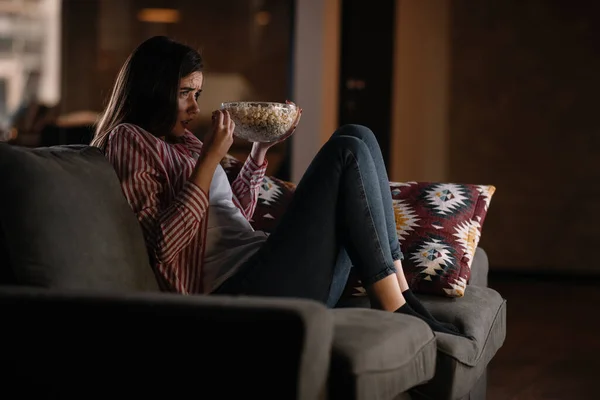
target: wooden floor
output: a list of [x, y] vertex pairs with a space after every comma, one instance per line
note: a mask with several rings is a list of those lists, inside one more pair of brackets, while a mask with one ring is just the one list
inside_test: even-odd
[[488, 400], [507, 400], [554, 399], [577, 400], [600, 399], [600, 280], [564, 279], [542, 279], [538, 277], [491, 276], [489, 285], [501, 293], [507, 300], [507, 337], [504, 345], [489, 365]]

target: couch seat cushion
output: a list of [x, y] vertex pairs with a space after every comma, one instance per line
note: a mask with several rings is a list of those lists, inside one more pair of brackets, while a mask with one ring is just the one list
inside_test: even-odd
[[335, 323], [330, 378], [330, 398], [335, 399], [392, 399], [414, 386], [425, 382], [433, 377], [435, 366], [436, 348], [435, 337], [427, 324], [415, 317], [370, 309], [356, 308], [333, 309]]
[[437, 319], [453, 323], [469, 335], [474, 336], [474, 341], [465, 338], [441, 333], [437, 334], [437, 357], [435, 377], [429, 382], [415, 389], [415, 392], [422, 395], [426, 398], [445, 399], [459, 399], [466, 395], [484, 372], [489, 362], [503, 344], [506, 334], [506, 301], [494, 289], [483, 287], [471, 286], [462, 298], [451, 299], [438, 296], [418, 295], [422, 302]]
[[0, 180], [3, 190], [0, 200], [0, 223], [3, 249], [0, 269], [10, 269], [0, 274], [4, 284], [28, 285], [51, 288], [158, 291], [157, 282], [149, 262], [141, 228], [123, 193], [113, 167], [98, 148], [78, 145], [30, 149], [0, 143]]

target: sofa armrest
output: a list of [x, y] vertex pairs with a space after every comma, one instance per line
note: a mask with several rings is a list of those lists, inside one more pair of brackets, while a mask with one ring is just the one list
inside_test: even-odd
[[469, 280], [469, 284], [475, 286], [488, 287], [489, 263], [487, 254], [483, 248], [477, 247], [471, 267], [471, 275]]
[[4, 365], [12, 366], [2, 380], [29, 394], [42, 394], [46, 397], [86, 397], [86, 392], [100, 398], [100, 392], [108, 397], [115, 394], [172, 398], [182, 396], [204, 397], [211, 393], [220, 398], [228, 398], [257, 395], [262, 398], [317, 399], [325, 393], [333, 333], [333, 318], [330, 312], [319, 303], [305, 300], [219, 296], [185, 296], [163, 293], [132, 293], [90, 292], [18, 287], [0, 287], [0, 307], [2, 318], [2, 356]]

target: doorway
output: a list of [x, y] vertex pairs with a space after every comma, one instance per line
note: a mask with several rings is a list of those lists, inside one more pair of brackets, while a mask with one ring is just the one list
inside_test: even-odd
[[339, 124], [359, 124], [367, 126], [373, 131], [379, 142], [385, 163], [389, 172], [390, 144], [392, 123], [391, 118], [395, 26], [396, 0], [380, 0], [376, 2], [366, 2], [362, 0], [343, 0], [341, 14], [341, 42], [339, 96]]

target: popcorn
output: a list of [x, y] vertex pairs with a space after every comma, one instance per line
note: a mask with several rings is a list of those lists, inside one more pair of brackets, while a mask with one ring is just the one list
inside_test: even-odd
[[252, 142], [271, 142], [275, 141], [285, 134], [292, 127], [298, 112], [298, 108], [292, 104], [264, 102], [231, 102], [222, 104], [221, 109], [228, 111], [236, 125], [234, 135]]

